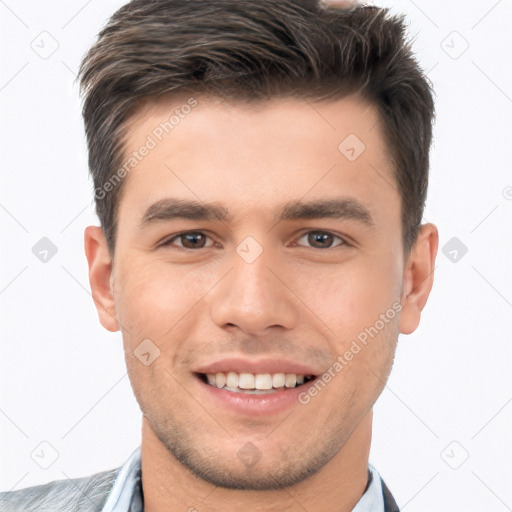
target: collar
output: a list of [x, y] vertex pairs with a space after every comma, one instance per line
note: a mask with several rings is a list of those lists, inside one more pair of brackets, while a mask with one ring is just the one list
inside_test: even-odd
[[[142, 489], [141, 472], [141, 450], [139, 446], [119, 469], [115, 481], [101, 512], [144, 512], [144, 501]], [[355, 507], [351, 512], [384, 512], [384, 505], [382, 484], [380, 475], [372, 465], [368, 465], [370, 481], [365, 492]]]
[[368, 465], [370, 482], [365, 492], [351, 512], [385, 512], [382, 485], [381, 477], [377, 470], [370, 464]]
[[141, 450], [139, 446], [119, 469], [114, 483], [106, 501], [101, 512], [143, 512], [144, 510], [141, 475]]

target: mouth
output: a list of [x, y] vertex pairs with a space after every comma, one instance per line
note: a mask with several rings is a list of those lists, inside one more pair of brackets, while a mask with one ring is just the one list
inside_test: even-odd
[[196, 373], [196, 376], [205, 384], [209, 386], [227, 391], [250, 395], [266, 395], [298, 388], [305, 385], [314, 380], [318, 376], [312, 375], [303, 375], [292, 373], [286, 373], [282, 372], [270, 374], [271, 373], [261, 373], [257, 374], [249, 373], [240, 373], [233, 371], [228, 372], [206, 373]]

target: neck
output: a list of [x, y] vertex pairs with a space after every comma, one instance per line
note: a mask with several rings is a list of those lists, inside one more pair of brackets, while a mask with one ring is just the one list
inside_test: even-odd
[[361, 420], [339, 452], [317, 473], [296, 485], [284, 489], [265, 491], [251, 491], [227, 489], [215, 486], [203, 480], [192, 473], [178, 461], [173, 456], [155, 434], [145, 416], [143, 415], [141, 453], [143, 494], [145, 510], [149, 512], [158, 512], [164, 510], [180, 510], [194, 512], [233, 512], [241, 510], [262, 511], [286, 511], [293, 512], [334, 510], [338, 512], [351, 512], [365, 491], [368, 483], [368, 460], [371, 441], [372, 411], [370, 410]]

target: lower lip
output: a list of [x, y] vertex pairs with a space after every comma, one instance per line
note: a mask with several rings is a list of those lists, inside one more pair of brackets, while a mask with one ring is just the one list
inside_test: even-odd
[[314, 380], [309, 381], [307, 384], [271, 393], [261, 394], [248, 394], [241, 392], [234, 392], [207, 384], [200, 377], [196, 377], [200, 384], [212, 401], [224, 408], [240, 413], [251, 416], [258, 416], [276, 414], [286, 410], [294, 405], [301, 405], [298, 398], [300, 394], [308, 390], [310, 384], [314, 384]]

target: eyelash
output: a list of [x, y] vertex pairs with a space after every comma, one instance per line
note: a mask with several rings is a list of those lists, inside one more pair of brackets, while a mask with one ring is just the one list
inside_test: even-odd
[[[336, 240], [336, 238], [341, 242], [336, 245], [324, 248], [308, 247], [312, 249], [316, 249], [324, 251], [344, 246], [351, 246], [345, 239], [338, 235], [329, 231], [321, 230], [309, 230], [301, 235], [298, 240], [302, 239], [304, 237], [314, 233], [319, 234], [325, 234], [333, 236]], [[203, 235], [210, 239], [212, 238], [200, 231], [186, 231], [175, 235], [160, 244], [161, 247], [168, 247], [172, 246], [173, 241], [177, 240], [186, 235], [194, 234], [197, 235]], [[207, 249], [213, 246], [200, 247], [197, 249], [187, 248], [182, 246], [176, 246], [180, 249], [187, 251], [195, 251], [201, 249]], [[294, 241], [293, 245], [295, 246], [298, 244]]]

